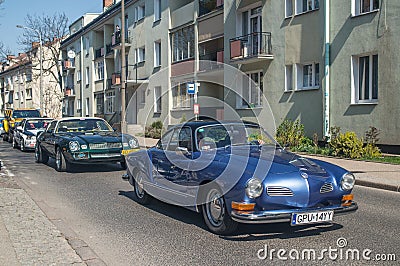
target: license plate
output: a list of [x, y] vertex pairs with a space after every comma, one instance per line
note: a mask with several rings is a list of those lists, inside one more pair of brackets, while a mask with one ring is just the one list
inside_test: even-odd
[[318, 223], [325, 222], [329, 222], [333, 220], [333, 211], [321, 211], [319, 212], [298, 213], [296, 213], [292, 214], [291, 226], [292, 225], [300, 225]]
[[121, 153], [122, 155], [126, 155], [130, 153], [138, 151], [140, 149], [131, 149], [127, 150], [122, 150]]

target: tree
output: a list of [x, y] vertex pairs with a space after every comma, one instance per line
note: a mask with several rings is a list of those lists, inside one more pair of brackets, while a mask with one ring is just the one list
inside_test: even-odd
[[[61, 54], [61, 50], [59, 49], [61, 41], [68, 35], [68, 19], [65, 13], [56, 13], [52, 15], [40, 15], [42, 16], [28, 14], [25, 19], [25, 28], [22, 35], [19, 39], [19, 43], [27, 48], [29, 52], [39, 47], [39, 32], [42, 39], [42, 56], [43, 60], [42, 67], [43, 68], [42, 73], [43, 79], [47, 81], [47, 84], [43, 84], [43, 110], [46, 115], [50, 115], [55, 109], [54, 103], [58, 102], [60, 106], [63, 97], [62, 88], [62, 69], [60, 66]], [[35, 78], [39, 78], [37, 77], [40, 67], [40, 63], [32, 64], [35, 71]], [[40, 56], [36, 55], [36, 60]], [[52, 87], [55, 91], [51, 90]]]

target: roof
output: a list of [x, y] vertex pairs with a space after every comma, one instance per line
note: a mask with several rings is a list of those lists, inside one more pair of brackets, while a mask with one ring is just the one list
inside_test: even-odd
[[61, 121], [76, 120], [87, 120], [92, 119], [103, 120], [105, 120], [99, 117], [63, 117], [65, 118], [56, 119], [54, 120]]
[[193, 128], [191, 129], [196, 129], [203, 126], [214, 125], [234, 124], [238, 124], [255, 125], [259, 125], [256, 123], [248, 121], [234, 120], [225, 120], [219, 121], [212, 119], [208, 119], [210, 120], [204, 120], [190, 121], [185, 123], [174, 125], [169, 128], [173, 129], [172, 128], [187, 126]]

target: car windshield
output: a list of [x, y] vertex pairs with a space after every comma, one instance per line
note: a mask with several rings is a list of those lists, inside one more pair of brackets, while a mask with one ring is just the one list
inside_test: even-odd
[[13, 113], [13, 117], [15, 118], [19, 118], [36, 117], [40, 117], [40, 112], [37, 110], [14, 110]]
[[42, 129], [46, 128], [48, 124], [49, 124], [51, 120], [27, 120], [25, 124], [25, 130], [35, 130]]
[[78, 132], [97, 131], [112, 131], [112, 129], [106, 121], [98, 119], [74, 119], [70, 120], [60, 121], [58, 127], [57, 132]]
[[228, 124], [208, 126], [201, 127], [197, 129], [196, 137], [199, 150], [205, 150], [213, 148], [218, 148], [227, 146], [248, 145], [271, 145], [275, 146], [279, 144], [264, 130], [257, 125], [247, 124], [239, 124]]

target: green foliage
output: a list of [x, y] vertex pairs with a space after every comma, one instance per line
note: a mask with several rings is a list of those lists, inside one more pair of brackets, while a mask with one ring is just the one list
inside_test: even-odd
[[372, 144], [370, 145], [375, 146], [376, 144], [379, 140], [378, 135], [379, 137], [380, 131], [380, 130], [372, 126], [371, 126], [368, 128], [370, 129], [365, 132], [366, 142], [368, 144]]
[[293, 121], [287, 119], [286, 118], [278, 128], [277, 127], [276, 139], [280, 144], [284, 146], [297, 147], [300, 145], [305, 137], [304, 134], [304, 125], [301, 124], [299, 120]]
[[335, 156], [340, 156], [350, 158], [359, 158], [363, 157], [363, 140], [358, 138], [355, 132], [345, 132], [344, 134], [339, 132], [338, 135], [331, 139], [330, 146], [332, 148], [334, 157]]
[[180, 123], [185, 123], [187, 121], [186, 116], [184, 113], [181, 118]]
[[160, 121], [154, 121], [150, 126], [146, 126], [145, 129], [145, 137], [151, 138], [158, 139], [162, 136], [161, 135], [163, 128], [163, 123]]
[[381, 157], [383, 155], [378, 147], [371, 144], [367, 144], [363, 149], [363, 157], [368, 159], [373, 158]]

